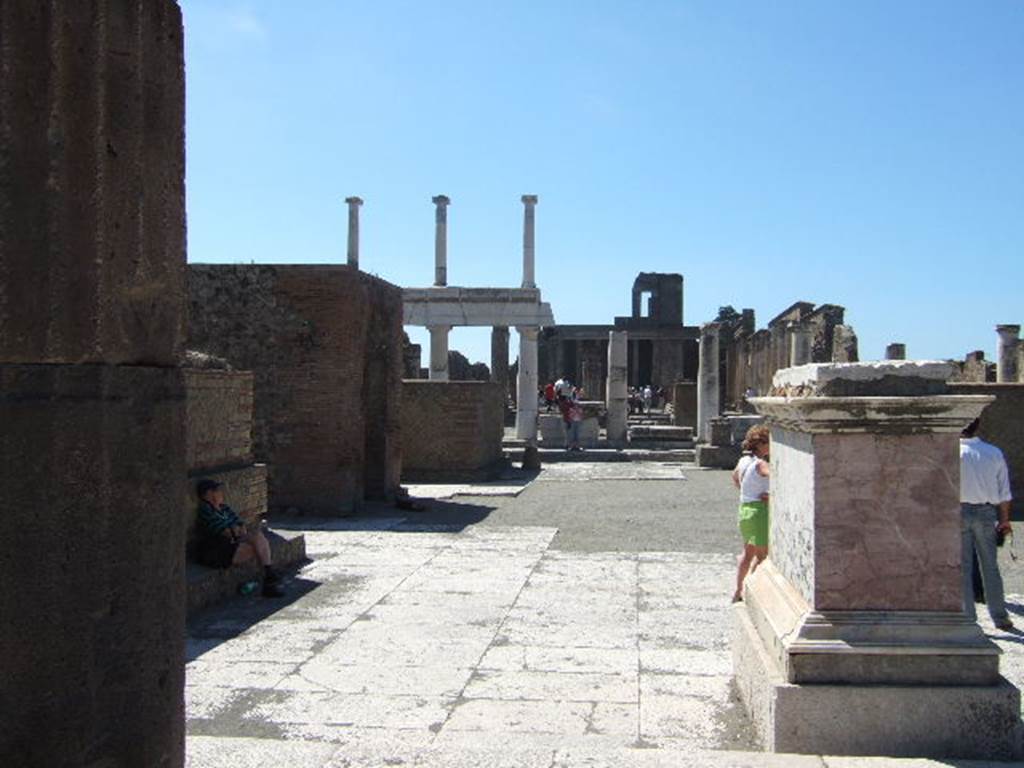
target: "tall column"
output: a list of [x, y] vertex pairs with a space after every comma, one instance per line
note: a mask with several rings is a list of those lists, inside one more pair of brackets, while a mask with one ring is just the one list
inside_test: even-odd
[[627, 401], [627, 352], [628, 336], [626, 331], [610, 331], [609, 335], [608, 354], [608, 374], [606, 388], [607, 424], [606, 428], [607, 442], [613, 447], [625, 447], [627, 440], [627, 418], [628, 414]]
[[449, 379], [448, 355], [449, 347], [449, 333], [452, 326], [442, 325], [428, 326], [430, 337], [430, 363], [429, 380], [445, 381]]
[[538, 382], [537, 377], [537, 342], [539, 327], [516, 327], [520, 342], [519, 353], [519, 364], [517, 388], [516, 436], [531, 443], [536, 443], [537, 427]]
[[348, 226], [347, 249], [347, 264], [355, 269], [359, 269], [359, 246], [360, 242], [359, 223], [359, 207], [363, 204], [363, 200], [358, 197], [348, 197], [344, 199], [348, 206]]
[[491, 380], [501, 386], [504, 399], [503, 402], [507, 402], [509, 385], [509, 343], [510, 335], [508, 327], [493, 327], [491, 337]]
[[6, 766], [153, 766], [179, 768], [184, 760], [185, 513], [189, 491], [187, 483], [184, 375], [180, 367], [186, 332], [184, 61], [181, 9], [175, 1], [0, 3], [3, 73], [0, 82], [0, 361], [0, 495], [4, 511], [0, 538], [0, 688], [0, 761]]
[[789, 326], [789, 332], [791, 344], [790, 359], [790, 366], [794, 367], [812, 362], [813, 339], [813, 329], [807, 322], [791, 322]]
[[435, 286], [447, 286], [447, 207], [450, 203], [450, 199], [443, 195], [433, 196], [432, 201], [436, 205], [435, 216]]
[[906, 346], [902, 343], [891, 343], [886, 347], [885, 356], [885, 360], [894, 360], [898, 361], [906, 359]]
[[523, 273], [522, 288], [535, 288], [535, 250], [534, 246], [535, 240], [535, 206], [538, 201], [538, 195], [524, 195], [520, 198], [524, 204], [523, 247]]
[[996, 330], [998, 334], [997, 353], [997, 383], [1010, 383], [1018, 381], [1018, 353], [1020, 325], [1014, 324], [996, 325]]
[[700, 354], [700, 361], [698, 375], [697, 406], [698, 416], [697, 420], [698, 434], [698, 441], [707, 442], [710, 437], [710, 420], [719, 416], [720, 412], [719, 371], [719, 340], [720, 324], [716, 322], [701, 325]]
[[[954, 368], [950, 363], [828, 364], [787, 369], [776, 375], [772, 388], [786, 396], [755, 398], [753, 403], [771, 426], [771, 501], [769, 558], [745, 581], [743, 600], [734, 607], [732, 648], [738, 690], [768, 751], [835, 755], [929, 755], [979, 759], [1014, 760], [1021, 735], [1020, 692], [999, 675], [999, 649], [962, 611], [958, 433], [994, 399], [991, 395], [941, 395]], [[977, 712], [985, 712], [984, 722], [1000, 722], [999, 728], [978, 728]]]

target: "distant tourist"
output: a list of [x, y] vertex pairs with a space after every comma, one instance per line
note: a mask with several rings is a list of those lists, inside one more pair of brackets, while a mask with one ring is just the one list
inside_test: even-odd
[[653, 396], [653, 392], [652, 388], [649, 384], [644, 387], [642, 397], [643, 397], [644, 411], [650, 412], [652, 406]]
[[736, 588], [732, 600], [736, 602], [742, 600], [743, 583], [748, 573], [753, 571], [767, 556], [768, 551], [769, 509], [769, 469], [770, 433], [766, 425], [755, 425], [748, 430], [742, 445], [744, 452], [732, 474], [733, 481], [740, 492], [739, 517], [739, 527], [744, 546], [743, 553], [739, 559]]
[[554, 381], [550, 381], [544, 386], [543, 397], [546, 409], [546, 412], [551, 412], [556, 400], [556, 393]]
[[1005, 604], [1004, 587], [997, 560], [997, 535], [1012, 535], [1012, 527], [1009, 520], [1011, 496], [1006, 462], [1001, 450], [976, 436], [980, 420], [976, 419], [962, 431], [960, 445], [960, 487], [962, 550], [961, 566], [964, 613], [972, 620], [976, 619], [974, 573], [971, 560], [977, 555], [986, 602], [993, 622], [998, 629], [1009, 630], [1014, 628]]
[[580, 442], [580, 426], [583, 419], [583, 408], [576, 398], [559, 398], [559, 406], [566, 431], [566, 451], [583, 451]]
[[556, 381], [554, 386], [557, 399], [566, 398], [571, 398], [573, 393], [574, 388], [570, 378], [568, 376], [564, 376]]
[[269, 542], [259, 529], [249, 532], [244, 522], [225, 502], [222, 484], [211, 479], [203, 479], [198, 482], [196, 490], [200, 502], [198, 512], [198, 528], [200, 537], [198, 551], [200, 561], [210, 567], [225, 568], [257, 559], [264, 568], [263, 595], [267, 597], [279, 597], [284, 595], [279, 576], [272, 567]]

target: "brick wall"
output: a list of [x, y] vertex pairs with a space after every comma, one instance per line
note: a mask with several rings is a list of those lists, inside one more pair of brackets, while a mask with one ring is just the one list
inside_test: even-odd
[[401, 459], [402, 298], [400, 288], [342, 265], [189, 265], [189, 347], [223, 357], [234, 367], [254, 372], [254, 458], [268, 465], [269, 504], [274, 509], [296, 509], [307, 513], [338, 514], [358, 508], [365, 497], [389, 497], [397, 488]]
[[1007, 461], [1014, 504], [1014, 511], [1018, 513], [1024, 511], [1024, 383], [966, 383], [956, 382], [951, 384], [951, 393], [956, 395], [977, 394], [994, 395], [997, 399], [982, 412], [978, 435], [1002, 450]]
[[410, 481], [438, 481], [475, 479], [492, 474], [501, 463], [504, 414], [504, 400], [501, 385], [490, 382], [448, 382], [407, 380], [402, 383], [403, 479]]
[[253, 373], [246, 371], [184, 369], [187, 398], [187, 461], [190, 473], [227, 466], [252, 464], [253, 394]]

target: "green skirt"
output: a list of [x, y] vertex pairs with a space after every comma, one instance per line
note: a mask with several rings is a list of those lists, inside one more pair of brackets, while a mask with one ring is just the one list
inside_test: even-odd
[[768, 504], [763, 501], [741, 503], [739, 509], [739, 527], [744, 543], [759, 547], [768, 547], [769, 520], [768, 513]]

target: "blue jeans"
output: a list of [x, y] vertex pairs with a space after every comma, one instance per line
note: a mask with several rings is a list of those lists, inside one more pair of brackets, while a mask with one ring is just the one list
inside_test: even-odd
[[568, 449], [579, 445], [580, 421], [572, 421], [567, 423], [566, 424], [566, 448]]
[[972, 556], [976, 551], [979, 561], [986, 601], [990, 615], [995, 622], [1006, 620], [1008, 615], [1005, 603], [1003, 582], [998, 568], [996, 538], [996, 526], [998, 515], [996, 508], [989, 504], [966, 504], [961, 504], [962, 566], [962, 584], [964, 611], [969, 618], [976, 619], [973, 584], [973, 569]]

